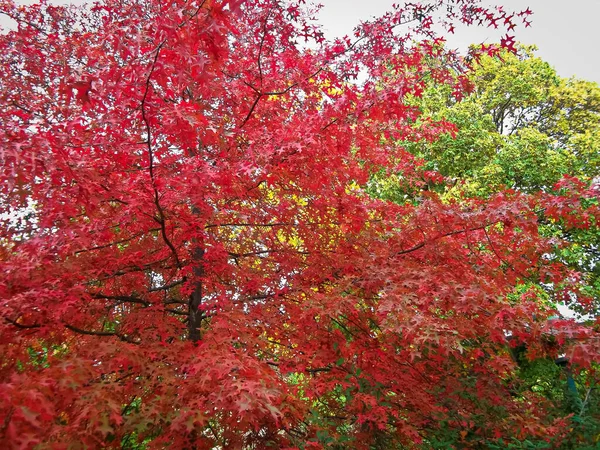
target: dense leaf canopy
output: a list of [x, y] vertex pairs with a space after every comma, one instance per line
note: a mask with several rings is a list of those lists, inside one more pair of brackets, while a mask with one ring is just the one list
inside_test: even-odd
[[[536, 189], [518, 189], [501, 179], [484, 196], [465, 192], [456, 197], [429, 187], [451, 177], [440, 162], [414, 150], [458, 132], [452, 117], [431, 115], [417, 100], [434, 87], [459, 99], [471, 93], [470, 63], [500, 53], [500, 46], [480, 46], [467, 59], [445, 50], [435, 30], [451, 31], [456, 23], [507, 28], [528, 23], [529, 13], [484, 8], [477, 0], [444, 0], [402, 6], [357, 28], [354, 36], [326, 42], [305, 1], [109, 0], [86, 7], [56, 7], [44, 3], [22, 7], [0, 0], [0, 12], [16, 21], [16, 29], [0, 35], [0, 161], [0, 271], [0, 417], [0, 442], [7, 448], [453, 448], [501, 445], [512, 439], [558, 446], [569, 438], [569, 412], [549, 414], [553, 396], [524, 386], [519, 361], [551, 361], [567, 353], [572, 374], [593, 381], [600, 348], [594, 325], [547, 319], [555, 313], [552, 305], [566, 298], [584, 310], [593, 303], [576, 268], [553, 256], [567, 244], [563, 230], [584, 233], [598, 221], [598, 188], [581, 168], [535, 184]], [[563, 118], [559, 106], [544, 130], [556, 130], [557, 146], [577, 156], [588, 129], [571, 131], [575, 116]], [[408, 193], [401, 199], [372, 195], [373, 180], [385, 173]], [[560, 226], [558, 236], [542, 232], [541, 224]], [[502, 45], [514, 51], [514, 37], [505, 35]], [[498, 109], [491, 93], [487, 107]]]
[[[421, 114], [418, 121], [445, 120], [457, 125], [455, 131], [441, 136], [434, 141], [402, 142], [405, 148], [422, 160], [426, 170], [438, 172], [445, 177], [429, 180], [427, 187], [440, 193], [443, 198], [460, 199], [465, 196], [486, 197], [507, 188], [525, 192], [550, 192], [563, 176], [575, 176], [589, 183], [600, 184], [600, 89], [597, 84], [583, 80], [562, 78], [545, 62], [534, 56], [535, 47], [521, 47], [518, 56], [505, 51], [498, 57], [481, 56], [468, 75], [470, 89], [460, 101], [455, 100], [450, 87], [430, 82], [423, 95], [408, 101], [419, 108]], [[582, 273], [581, 286], [590, 298], [600, 299], [600, 254], [598, 248], [600, 233], [596, 224], [584, 229], [574, 229], [568, 224], [540, 218], [541, 233], [558, 236], [570, 244], [556, 249], [555, 256]], [[372, 177], [369, 188], [372, 195], [401, 203], [418, 195], [419, 190], [400, 183], [402, 173], [390, 175], [382, 172]], [[582, 308], [575, 301], [572, 308], [584, 313], [598, 310], [598, 305]]]

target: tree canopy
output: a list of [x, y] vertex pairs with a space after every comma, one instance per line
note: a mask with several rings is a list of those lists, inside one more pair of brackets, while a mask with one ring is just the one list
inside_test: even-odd
[[[527, 192], [550, 192], [563, 176], [574, 176], [590, 184], [600, 184], [600, 89], [596, 83], [583, 80], [562, 78], [544, 61], [534, 55], [535, 47], [519, 47], [519, 55], [505, 51], [497, 57], [481, 56], [468, 74], [469, 90], [458, 102], [449, 87], [431, 82], [422, 95], [409, 101], [420, 110], [419, 122], [447, 120], [457, 127], [434, 141], [399, 142], [422, 161], [426, 170], [438, 172], [445, 179], [430, 180], [427, 186], [447, 198], [459, 199], [465, 196], [487, 197], [506, 188]], [[559, 236], [570, 244], [556, 249], [556, 256], [579, 271], [589, 298], [600, 299], [600, 268], [597, 244], [600, 238], [597, 224], [582, 230], [540, 217], [541, 233]], [[412, 198], [419, 190], [399, 182], [400, 173], [391, 175], [381, 172], [372, 178], [369, 188], [372, 195], [397, 202]], [[597, 311], [598, 306], [581, 309], [576, 303], [572, 306], [581, 313]]]
[[[442, 176], [428, 181], [425, 188], [435, 190], [445, 199], [456, 201], [473, 196], [485, 198], [507, 188], [528, 192], [551, 191], [563, 176], [576, 176], [590, 183], [598, 183], [598, 138], [600, 107], [600, 90], [597, 85], [583, 80], [562, 78], [545, 62], [534, 56], [535, 47], [521, 47], [517, 55], [506, 51], [495, 57], [481, 56], [468, 75], [470, 88], [458, 102], [447, 87], [431, 82], [421, 96], [413, 98], [411, 103], [419, 108], [421, 115], [418, 120], [447, 120], [456, 125], [456, 129], [432, 142], [398, 142], [422, 160], [426, 169], [438, 171]], [[569, 360], [565, 357], [559, 359], [539, 358], [530, 361], [521, 354], [525, 347], [521, 345], [514, 355], [518, 365], [519, 389], [534, 390], [553, 402], [545, 412], [556, 417], [573, 414], [570, 420], [570, 436], [556, 447], [595, 448], [600, 424], [596, 398], [597, 378], [585, 372], [576, 377], [560, 367]], [[569, 306], [568, 314], [588, 321], [597, 315], [600, 296], [598, 245], [600, 234], [596, 222], [583, 229], [573, 228], [568, 222], [548, 220], [540, 209], [539, 232], [546, 236], [559, 238], [561, 243], [554, 248], [550, 258], [561, 261], [579, 273], [579, 288], [585, 292], [591, 303], [580, 304], [578, 296], [565, 295], [561, 300], [553, 291], [561, 286], [550, 285], [541, 280], [521, 279], [520, 293], [534, 286], [540, 302], [553, 306], [557, 300]], [[399, 203], [418, 200], [422, 187], [414, 188], [402, 183], [402, 173], [388, 174], [380, 172], [372, 177], [367, 188], [372, 195]], [[520, 448], [517, 443], [508, 444]]]
[[594, 83], [583, 80], [560, 78], [549, 64], [534, 55], [533, 47], [521, 47], [519, 56], [506, 51], [498, 57], [481, 56], [469, 75], [471, 93], [459, 101], [455, 101], [446, 87], [432, 84], [424, 95], [416, 100], [422, 112], [421, 119], [449, 120], [457, 126], [458, 130], [455, 136], [447, 136], [431, 144], [419, 143], [413, 144], [413, 152], [423, 159], [434, 169], [458, 182], [458, 190], [478, 195], [487, 195], [506, 187], [525, 191], [550, 190], [565, 175], [577, 176], [588, 181], [600, 173], [600, 152], [598, 147], [600, 128], [600, 88]]
[[[456, 23], [506, 28], [527, 25], [531, 12], [482, 7], [478, 0], [444, 0], [398, 6], [379, 18], [359, 24], [353, 36], [327, 42], [314, 20], [318, 10], [302, 1], [247, 0], [108, 0], [80, 8], [39, 4], [24, 6], [0, 0], [0, 12], [17, 22], [16, 29], [0, 34], [0, 161], [0, 264], [3, 276], [0, 292], [0, 442], [7, 448], [429, 448], [500, 447], [509, 441], [556, 447], [568, 441], [593, 442], [594, 434], [570, 434], [571, 411], [554, 408], [551, 385], [545, 391], [524, 385], [537, 363], [568, 355], [569, 373], [581, 383], [593, 383], [600, 353], [595, 321], [551, 320], [558, 300], [589, 311], [595, 300], [575, 263], [555, 256], [573, 242], [565, 233], [586, 234], [598, 224], [598, 184], [591, 181], [597, 158], [597, 128], [589, 127], [597, 111], [597, 87], [581, 82], [564, 82], [534, 58], [516, 59], [513, 64], [531, 64], [531, 77], [554, 80], [552, 90], [534, 79], [529, 86], [514, 85], [495, 65], [515, 50], [515, 38], [507, 33], [501, 44], [474, 47], [466, 58], [445, 49], [436, 29], [451, 32]], [[401, 199], [373, 193], [374, 182], [384, 174], [406, 192]], [[530, 153], [552, 164], [541, 175], [517, 164]], [[455, 177], [474, 188], [450, 196]], [[485, 166], [501, 166], [488, 178]]]

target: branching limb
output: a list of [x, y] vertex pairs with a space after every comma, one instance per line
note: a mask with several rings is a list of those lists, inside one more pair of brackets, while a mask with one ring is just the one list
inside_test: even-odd
[[156, 50], [150, 71], [146, 79], [144, 94], [140, 106], [143, 121], [145, 125], [146, 133], [146, 142], [149, 158], [149, 171], [154, 197], [154, 202], [159, 216], [154, 218], [160, 226], [161, 236], [173, 255], [178, 268], [181, 268], [182, 265], [176, 250], [173, 244], [168, 237], [166, 227], [166, 222], [164, 210], [160, 202], [160, 196], [157, 188], [154, 170], [154, 151], [152, 145], [152, 132], [146, 111], [146, 102], [151, 84], [151, 78], [155, 69], [160, 52], [166, 41], [162, 41]]

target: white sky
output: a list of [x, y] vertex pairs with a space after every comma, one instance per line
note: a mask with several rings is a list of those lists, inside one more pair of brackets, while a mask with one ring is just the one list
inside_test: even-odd
[[[555, 67], [560, 75], [564, 77], [575, 76], [600, 83], [600, 0], [500, 0], [496, 1], [486, 0], [485, 2], [492, 5], [500, 4], [505, 6], [505, 10], [523, 10], [529, 7], [533, 11], [532, 26], [528, 28], [517, 27], [515, 34], [518, 41], [527, 44], [536, 44], [539, 48], [538, 55]], [[359, 21], [381, 14], [391, 7], [392, 3], [403, 3], [402, 0], [321, 0], [323, 7], [320, 17], [329, 37], [351, 34], [353, 28]], [[469, 44], [484, 42], [499, 42], [499, 34], [488, 28], [460, 27], [448, 40], [450, 46], [461, 49], [467, 48]]]

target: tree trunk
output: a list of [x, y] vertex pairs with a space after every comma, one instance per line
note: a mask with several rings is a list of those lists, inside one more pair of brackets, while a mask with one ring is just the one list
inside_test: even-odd
[[203, 259], [204, 253], [204, 249], [198, 246], [194, 251], [193, 255], [195, 266], [193, 270], [193, 274], [195, 279], [194, 289], [189, 298], [188, 321], [188, 339], [194, 342], [200, 341], [201, 337], [200, 328], [203, 317], [203, 313], [200, 309], [202, 301], [202, 280], [201, 278], [204, 274]]

